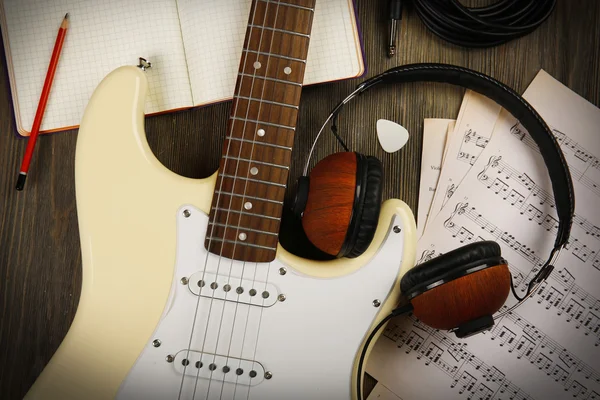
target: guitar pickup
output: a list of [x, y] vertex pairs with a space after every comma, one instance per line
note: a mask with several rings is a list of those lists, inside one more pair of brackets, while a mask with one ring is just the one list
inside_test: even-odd
[[262, 307], [268, 307], [272, 306], [278, 301], [279, 293], [275, 285], [264, 282], [247, 279], [241, 279], [237, 277], [218, 274], [200, 271], [190, 277], [188, 283], [189, 290], [194, 294], [202, 297], [216, 299]]
[[181, 350], [175, 356], [173, 366], [178, 373], [200, 378], [233, 383], [248, 386], [254, 386], [264, 381], [265, 377], [265, 370], [262, 364], [255, 361], [228, 356], [218, 355], [196, 351]]

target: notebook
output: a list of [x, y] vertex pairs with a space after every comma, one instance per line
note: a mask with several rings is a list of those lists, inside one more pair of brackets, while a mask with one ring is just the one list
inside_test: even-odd
[[[0, 0], [0, 18], [18, 133], [24, 136], [29, 135], [59, 26], [65, 14], [70, 13], [70, 24], [41, 128], [42, 133], [77, 128], [87, 103], [97, 85], [109, 73], [121, 65], [137, 65], [140, 56], [153, 63], [147, 71], [149, 90], [145, 112], [149, 115], [202, 106], [228, 100], [233, 96], [251, 4], [250, 0]], [[322, 0], [317, 2], [304, 84], [309, 85], [358, 77], [365, 72], [364, 58], [353, 0]]]

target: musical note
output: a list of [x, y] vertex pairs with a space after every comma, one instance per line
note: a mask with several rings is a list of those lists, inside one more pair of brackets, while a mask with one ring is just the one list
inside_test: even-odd
[[453, 388], [458, 386], [460, 395], [466, 391], [471, 392], [477, 380], [474, 376], [465, 371], [464, 371], [459, 378], [453, 381], [450, 387]]
[[502, 326], [500, 330], [495, 333], [491, 338], [491, 340], [498, 340], [501, 347], [505, 345], [511, 345], [514, 341], [516, 337], [516, 334], [507, 327], [506, 326]]
[[504, 197], [504, 200], [508, 200], [511, 205], [519, 207], [524, 203], [525, 197], [517, 191], [513, 189], [512, 189], [507, 196]]
[[564, 298], [564, 294], [557, 289], [553, 286], [548, 287], [545, 284], [539, 297], [538, 304], [541, 304], [543, 301], [546, 305], [544, 308], [549, 309], [552, 307], [558, 307]]
[[463, 227], [461, 227], [456, 235], [452, 235], [455, 237], [459, 240], [460, 243], [465, 243], [465, 242], [469, 243], [472, 239], [474, 234], [467, 229]]
[[575, 246], [574, 245], [574, 249], [572, 253], [574, 256], [584, 263], [588, 261], [589, 258], [595, 256], [597, 252], [596, 250], [591, 250], [584, 244], [579, 244]]

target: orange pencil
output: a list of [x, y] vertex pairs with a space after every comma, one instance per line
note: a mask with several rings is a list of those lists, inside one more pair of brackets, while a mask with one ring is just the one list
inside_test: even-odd
[[34, 120], [31, 133], [27, 145], [25, 154], [21, 165], [16, 187], [19, 191], [23, 190], [37, 139], [39, 132], [50, 91], [64, 41], [69, 24], [69, 14], [67, 13], [64, 18], [60, 27], [58, 33], [51, 59], [44, 84], [37, 110]]

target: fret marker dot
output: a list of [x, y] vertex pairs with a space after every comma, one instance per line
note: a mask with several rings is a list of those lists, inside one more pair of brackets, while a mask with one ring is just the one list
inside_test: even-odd
[[243, 233], [238, 234], [240, 235], [238, 236], [241, 241], [245, 241], [247, 238], [247, 234], [242, 232]]
[[266, 133], [264, 129], [260, 129], [257, 131], [257, 135], [261, 137], [265, 136], [265, 132]]
[[253, 65], [255, 69], [260, 69], [262, 65], [261, 64], [259, 61], [255, 61]]
[[244, 204], [244, 208], [247, 210], [253, 209], [252, 208], [253, 206], [251, 202], [247, 202]]
[[258, 173], [259, 172], [257, 167], [253, 167], [250, 169], [250, 173], [253, 175], [257, 175]]
[[290, 75], [292, 71], [293, 70], [289, 67], [285, 67], [284, 69], [284, 73], [287, 75]]

